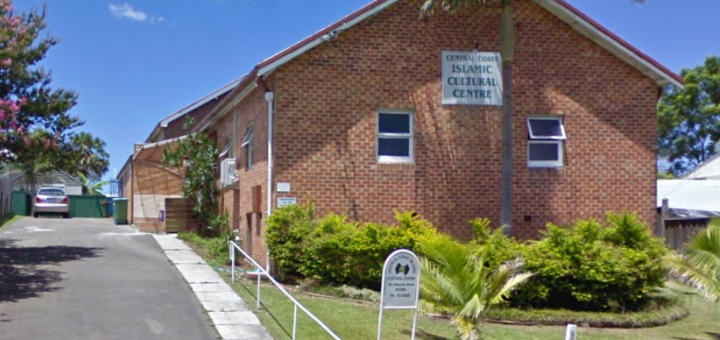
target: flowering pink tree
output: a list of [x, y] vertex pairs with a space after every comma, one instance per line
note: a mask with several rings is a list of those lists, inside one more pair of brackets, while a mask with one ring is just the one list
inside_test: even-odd
[[43, 163], [49, 164], [54, 168], [63, 168], [62, 156], [63, 149], [68, 150], [67, 141], [70, 130], [83, 124], [77, 117], [70, 117], [68, 111], [76, 104], [77, 94], [73, 91], [50, 87], [51, 75], [37, 64], [46, 56], [47, 51], [59, 41], [50, 35], [39, 36], [45, 28], [45, 8], [24, 13], [16, 13], [10, 0], [0, 0], [0, 164], [5, 165], [9, 162], [20, 164], [25, 168]]

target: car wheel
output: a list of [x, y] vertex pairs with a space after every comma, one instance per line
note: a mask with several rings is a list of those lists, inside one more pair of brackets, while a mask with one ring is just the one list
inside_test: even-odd
[[39, 216], [39, 214], [37, 213], [33, 213], [33, 217], [36, 218], [40, 217]]
[[64, 213], [63, 216], [64, 219], [68, 219], [70, 217], [68, 213]]

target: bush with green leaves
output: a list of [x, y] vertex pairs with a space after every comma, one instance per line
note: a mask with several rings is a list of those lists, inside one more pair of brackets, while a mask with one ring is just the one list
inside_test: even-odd
[[627, 213], [618, 214], [608, 213], [606, 227], [593, 219], [580, 221], [569, 227], [562, 227], [549, 224], [542, 240], [527, 245], [521, 250], [525, 263], [525, 270], [536, 274], [512, 298], [513, 304], [522, 307], [545, 308], [597, 311], [631, 311], [641, 309], [649, 300], [652, 292], [663, 285], [666, 276], [661, 261], [667, 250], [661, 240], [652, 236], [650, 230], [636, 215]]
[[303, 249], [305, 241], [308, 239], [308, 234], [316, 229], [316, 222], [314, 218], [314, 206], [311, 200], [304, 204], [295, 204], [276, 209], [268, 219], [265, 238], [271, 257], [278, 268], [280, 272], [281, 277], [286, 276], [296, 277], [300, 276], [300, 268], [304, 263]]
[[221, 214], [219, 200], [221, 192], [217, 186], [218, 174], [217, 170], [219, 153], [214, 140], [206, 133], [202, 132], [196, 133], [189, 133], [193, 123], [192, 117], [187, 117], [184, 128], [188, 133], [186, 137], [177, 140], [163, 151], [162, 160], [164, 165], [182, 169], [183, 177], [182, 193], [183, 197], [191, 201], [193, 205], [193, 209], [198, 216], [201, 227], [197, 232], [203, 236], [210, 237], [221, 235], [226, 230], [219, 228], [218, 219]]
[[312, 278], [326, 284], [348, 284], [364, 288], [378, 289], [380, 285], [384, 260], [393, 251], [400, 248], [418, 250], [419, 241], [424, 238], [434, 237], [437, 233], [431, 224], [409, 212], [396, 213], [397, 226], [369, 223], [361, 224], [347, 220], [345, 216], [331, 214], [321, 219], [314, 219], [314, 206], [310, 202], [304, 205], [293, 205], [276, 210], [268, 221], [266, 240], [272, 257], [283, 275], [299, 277]]

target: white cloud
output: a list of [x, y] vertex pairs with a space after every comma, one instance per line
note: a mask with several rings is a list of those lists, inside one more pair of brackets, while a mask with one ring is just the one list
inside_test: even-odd
[[149, 16], [144, 12], [136, 9], [127, 3], [125, 3], [120, 5], [112, 4], [109, 5], [109, 9], [113, 15], [117, 17], [130, 19], [132, 20], [144, 22], [148, 20]]
[[166, 17], [162, 16], [158, 16], [149, 14], [141, 10], [135, 8], [126, 2], [122, 4], [109, 4], [109, 9], [112, 14], [117, 17], [150, 24], [167, 24], [172, 27], [176, 27], [174, 22], [169, 22]]

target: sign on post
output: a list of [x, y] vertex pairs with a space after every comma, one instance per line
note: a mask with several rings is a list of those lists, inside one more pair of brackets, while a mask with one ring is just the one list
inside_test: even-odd
[[566, 328], [566, 333], [565, 340], [576, 340], [577, 334], [577, 326], [573, 324], [568, 324]]
[[502, 106], [502, 63], [501, 54], [497, 52], [459, 51], [442, 51], [442, 105], [475, 105]]
[[415, 332], [418, 314], [418, 302], [420, 283], [420, 266], [418, 258], [413, 252], [403, 249], [395, 251], [386, 258], [383, 268], [380, 309], [378, 327], [378, 340], [381, 340], [382, 334], [382, 324], [383, 310], [390, 309], [406, 310], [410, 309], [415, 310], [411, 335], [411, 339], [415, 340]]

